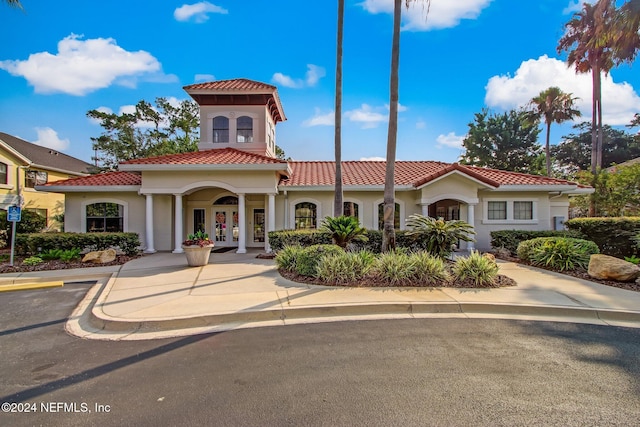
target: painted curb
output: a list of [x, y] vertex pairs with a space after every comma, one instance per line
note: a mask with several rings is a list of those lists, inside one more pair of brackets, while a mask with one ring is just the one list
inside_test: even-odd
[[49, 281], [47, 282], [18, 283], [10, 284], [4, 284], [0, 285], [0, 292], [6, 292], [27, 290], [44, 289], [48, 288], [61, 287], [64, 285], [64, 281]]

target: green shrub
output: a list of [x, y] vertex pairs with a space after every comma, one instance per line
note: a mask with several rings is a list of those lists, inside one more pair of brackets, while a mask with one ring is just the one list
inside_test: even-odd
[[521, 242], [540, 237], [559, 237], [586, 238], [581, 232], [574, 230], [503, 230], [491, 232], [491, 245], [493, 249], [505, 248], [513, 255], [517, 253], [517, 248]]
[[499, 269], [495, 261], [482, 256], [478, 251], [472, 251], [470, 255], [466, 257], [461, 257], [457, 258], [452, 269], [454, 275], [457, 280], [472, 280], [476, 287], [490, 287], [495, 284], [498, 274]]
[[37, 256], [32, 256], [23, 260], [22, 264], [25, 265], [32, 266], [40, 264], [44, 262], [45, 261], [41, 258]]
[[635, 256], [630, 256], [632, 257], [624, 257], [625, 261], [638, 265], [640, 264], [640, 258], [639, 258]]
[[47, 261], [60, 259], [64, 251], [60, 249], [48, 249], [50, 250], [44, 252], [39, 255], [43, 260]]
[[317, 230], [280, 230], [278, 231], [272, 231], [268, 233], [270, 247], [276, 252], [280, 251], [286, 246], [296, 246], [307, 247], [319, 244], [333, 244], [331, 234]]
[[[543, 246], [548, 245], [548, 250], [553, 251], [553, 245], [557, 244], [557, 242], [562, 242], [560, 246], [570, 245], [576, 253], [577, 255], [576, 261], [581, 265], [586, 258], [586, 265], [588, 265], [590, 255], [600, 253], [598, 246], [593, 242], [588, 240], [580, 239], [556, 237], [541, 237], [522, 242], [518, 247], [517, 253], [519, 258], [524, 261], [528, 261], [535, 263], [534, 258], [534, 254], [538, 252]], [[562, 251], [564, 249], [559, 248], [558, 251]], [[542, 255], [538, 255], [540, 258]]]
[[295, 262], [295, 271], [301, 275], [315, 277], [317, 276], [317, 266], [322, 256], [330, 254], [340, 254], [344, 252], [341, 248], [336, 245], [331, 244], [327, 245], [315, 245], [302, 249], [299, 253]]
[[376, 263], [375, 268], [376, 273], [382, 278], [389, 282], [390, 285], [408, 285], [415, 280], [416, 266], [413, 258], [409, 255], [405, 253], [400, 253], [391, 251], [393, 252], [384, 253], [379, 256]]
[[36, 254], [54, 249], [71, 250], [78, 248], [93, 250], [103, 250], [111, 248], [118, 247], [126, 254], [130, 256], [137, 254], [140, 243], [139, 238], [137, 233], [68, 233], [49, 233], [17, 234], [15, 243], [16, 249], [16, 253], [25, 255], [32, 254]]
[[[21, 220], [16, 223], [16, 233], [40, 233], [46, 226], [46, 218], [33, 211], [22, 209], [21, 214]], [[10, 237], [12, 227], [12, 221], [7, 221], [7, 211], [3, 210], [0, 210], [0, 229], [7, 230]]]
[[565, 224], [570, 230], [576, 230], [584, 234], [585, 238], [596, 243], [600, 249], [601, 253], [620, 258], [631, 255], [640, 255], [640, 249], [634, 240], [636, 235], [640, 232], [640, 217], [593, 217], [591, 218], [577, 218], [566, 221]]
[[415, 267], [415, 272], [414, 274], [415, 280], [421, 283], [432, 285], [450, 281], [451, 277], [443, 259], [430, 254], [426, 252], [417, 252], [410, 255]]
[[316, 276], [323, 281], [332, 284], [341, 284], [350, 282], [360, 280], [366, 276], [372, 268], [375, 260], [375, 255], [365, 251], [358, 252], [344, 252], [340, 254], [327, 254], [322, 256], [318, 262]]
[[367, 230], [360, 226], [358, 218], [343, 215], [338, 217], [328, 217], [324, 218], [320, 231], [325, 232], [330, 234], [335, 244], [344, 249], [349, 245], [349, 243], [358, 241], [363, 242], [368, 240], [366, 236]]
[[286, 246], [277, 253], [274, 260], [278, 268], [284, 270], [293, 272], [295, 269], [296, 260], [303, 248], [299, 246]]
[[461, 220], [456, 220], [446, 221], [417, 214], [413, 214], [407, 219], [406, 224], [410, 229], [406, 234], [415, 240], [422, 242], [426, 251], [437, 257], [445, 258], [449, 256], [453, 249], [453, 245], [460, 241], [470, 242], [475, 240], [470, 236], [475, 234], [471, 225]]
[[81, 257], [81, 250], [78, 248], [73, 248], [75, 249], [64, 250], [60, 256], [59, 259], [64, 262], [69, 262], [73, 260], [77, 259]]
[[544, 238], [541, 242], [532, 246], [529, 260], [535, 265], [543, 266], [560, 271], [575, 270], [579, 268], [584, 269], [588, 267], [591, 254], [599, 253], [597, 246], [593, 242], [580, 239], [558, 238]]

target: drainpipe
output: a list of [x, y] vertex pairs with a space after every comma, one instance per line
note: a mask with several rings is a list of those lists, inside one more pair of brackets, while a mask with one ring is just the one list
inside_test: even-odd
[[285, 229], [285, 230], [289, 228], [288, 224], [289, 222], [289, 214], [288, 216], [289, 210], [288, 194], [287, 190], [284, 190], [284, 224], [283, 229]]

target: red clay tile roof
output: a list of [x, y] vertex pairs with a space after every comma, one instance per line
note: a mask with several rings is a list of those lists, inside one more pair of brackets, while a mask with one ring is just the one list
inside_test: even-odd
[[[432, 161], [397, 161], [395, 171], [395, 185], [402, 186], [419, 187], [452, 171], [458, 171], [493, 187], [508, 185], [578, 185], [572, 181], [498, 170]], [[196, 162], [195, 164], [208, 164], [215, 160], [229, 164], [252, 164], [287, 163], [281, 160], [244, 152], [230, 148], [157, 157], [133, 160], [127, 164], [193, 164], [188, 161]], [[292, 173], [290, 177], [281, 179], [280, 185], [287, 187], [296, 186], [334, 186], [335, 168], [333, 161], [289, 161]], [[343, 186], [383, 186], [384, 182], [386, 161], [344, 161], [343, 170]], [[119, 171], [49, 183], [44, 186], [141, 186], [141, 176], [135, 173]]]
[[[432, 161], [397, 161], [395, 169], [395, 185], [419, 187], [452, 171], [458, 171], [493, 187], [498, 187], [502, 185], [577, 185], [570, 181], [539, 176], [475, 167]], [[280, 185], [287, 186], [334, 186], [335, 170], [335, 165], [333, 161], [293, 161], [289, 162], [292, 172], [291, 178], [281, 180]], [[343, 185], [348, 186], [365, 185], [380, 186], [384, 185], [386, 162], [382, 161], [346, 161], [342, 163]]]
[[136, 173], [117, 171], [113, 172], [110, 172], [58, 181], [48, 183], [43, 186], [49, 186], [137, 186], [141, 185], [141, 176]]
[[271, 85], [243, 78], [238, 79], [224, 80], [200, 83], [184, 86], [183, 89], [187, 91], [192, 90], [208, 90], [231, 91], [253, 91], [258, 90], [275, 91], [277, 88]]
[[286, 161], [244, 151], [232, 148], [223, 148], [176, 154], [167, 155], [137, 159], [122, 162], [121, 165], [234, 165], [251, 164], [255, 165], [260, 164], [281, 164], [286, 165]]

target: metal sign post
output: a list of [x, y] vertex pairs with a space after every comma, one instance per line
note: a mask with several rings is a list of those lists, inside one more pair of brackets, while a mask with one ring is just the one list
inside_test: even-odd
[[14, 265], [15, 240], [16, 228], [16, 223], [21, 220], [21, 207], [13, 205], [8, 207], [7, 215], [7, 219], [13, 223], [12, 226], [11, 249], [10, 262], [10, 266]]

